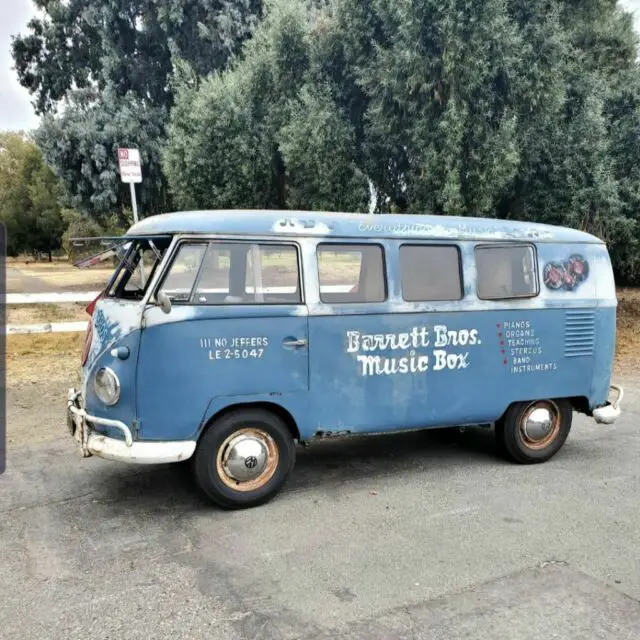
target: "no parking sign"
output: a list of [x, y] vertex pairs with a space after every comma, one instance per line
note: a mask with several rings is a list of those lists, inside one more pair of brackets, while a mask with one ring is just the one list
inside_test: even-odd
[[129, 183], [138, 183], [142, 181], [141, 164], [139, 150], [134, 148], [118, 148], [118, 157], [120, 173], [122, 182]]

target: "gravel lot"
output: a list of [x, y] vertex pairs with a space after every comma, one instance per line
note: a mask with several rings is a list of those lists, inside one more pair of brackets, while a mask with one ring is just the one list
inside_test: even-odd
[[615, 427], [604, 427], [580, 416], [563, 450], [545, 466], [519, 467], [496, 458], [492, 431], [473, 430], [456, 441], [440, 434], [419, 433], [319, 443], [300, 452], [295, 471], [284, 491], [270, 504], [249, 511], [223, 512], [201, 498], [184, 466], [138, 467], [79, 457], [64, 430], [64, 390], [36, 384], [9, 391], [9, 469], [0, 479], [0, 583], [6, 587], [0, 605], [0, 636], [3, 640], [35, 638], [206, 638], [219, 639], [432, 638], [455, 639], [640, 638], [640, 436], [638, 429], [640, 380], [627, 376], [623, 417]]

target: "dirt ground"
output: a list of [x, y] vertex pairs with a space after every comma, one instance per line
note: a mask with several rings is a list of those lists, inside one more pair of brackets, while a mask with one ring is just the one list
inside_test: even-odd
[[623, 288], [618, 290], [617, 329], [616, 354], [616, 370], [621, 373], [638, 371], [640, 360], [640, 289]]
[[64, 433], [66, 422], [66, 394], [69, 387], [78, 385], [80, 381], [80, 355], [84, 337], [83, 333], [59, 333], [57, 334], [13, 335], [7, 337], [7, 446], [9, 450], [14, 446], [44, 442], [57, 439]]
[[6, 320], [7, 324], [23, 325], [29, 324], [87, 320], [88, 316], [85, 310], [88, 303], [66, 303], [64, 304], [25, 304], [7, 305], [7, 313]]
[[8, 293], [36, 293], [74, 291], [89, 291], [100, 290], [107, 282], [113, 272], [113, 268], [101, 266], [80, 269], [74, 266], [66, 260], [57, 259], [51, 263], [45, 262], [29, 262], [22, 260], [7, 260], [6, 284]]

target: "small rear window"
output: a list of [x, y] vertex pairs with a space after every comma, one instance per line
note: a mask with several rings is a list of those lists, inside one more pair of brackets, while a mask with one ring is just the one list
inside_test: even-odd
[[538, 293], [538, 284], [536, 274], [536, 257], [532, 245], [513, 245], [493, 246], [476, 246], [475, 252], [477, 271], [477, 290], [479, 299], [494, 300], [524, 297], [535, 297]]

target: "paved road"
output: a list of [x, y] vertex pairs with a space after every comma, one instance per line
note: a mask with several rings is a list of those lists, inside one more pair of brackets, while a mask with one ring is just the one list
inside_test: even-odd
[[285, 490], [275, 501], [258, 509], [229, 513], [210, 506], [195, 490], [183, 466], [131, 467], [94, 459], [80, 460], [65, 436], [51, 443], [16, 447], [9, 452], [8, 471], [0, 480], [0, 583], [5, 588], [0, 601], [0, 637], [4, 639], [130, 638], [295, 639], [362, 638], [525, 639], [572, 638], [640, 639], [640, 405], [628, 383], [624, 418], [613, 428], [596, 426], [592, 421], [579, 417], [564, 450], [545, 466], [513, 466], [495, 457], [491, 431], [468, 432], [459, 443], [425, 433], [317, 444], [300, 453], [297, 467]]

